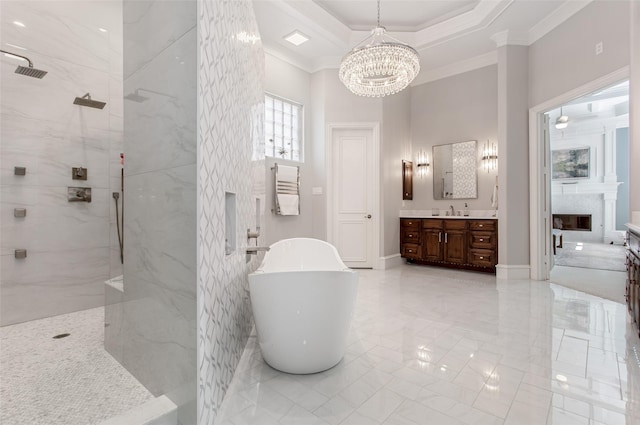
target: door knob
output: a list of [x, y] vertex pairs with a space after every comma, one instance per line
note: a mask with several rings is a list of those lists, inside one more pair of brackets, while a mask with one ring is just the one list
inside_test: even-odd
[[370, 219], [372, 218], [371, 214], [369, 214], [364, 217]]

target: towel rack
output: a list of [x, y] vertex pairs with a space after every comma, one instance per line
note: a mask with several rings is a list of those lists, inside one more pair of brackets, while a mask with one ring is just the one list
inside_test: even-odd
[[[270, 169], [274, 171], [274, 204], [275, 208], [270, 211], [274, 212], [277, 215], [300, 215], [300, 210], [299, 200], [300, 194], [300, 175], [299, 166], [282, 166], [277, 163]], [[288, 209], [286, 206], [282, 206], [278, 195], [288, 196], [288, 199], [291, 195], [295, 196], [293, 208], [292, 209], [290, 204]]]

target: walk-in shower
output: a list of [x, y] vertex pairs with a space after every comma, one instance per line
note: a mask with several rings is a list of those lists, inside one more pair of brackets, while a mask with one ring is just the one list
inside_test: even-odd
[[106, 104], [106, 102], [97, 101], [92, 99], [90, 95], [90, 93], [86, 93], [84, 96], [80, 97], [76, 97], [73, 103], [78, 105], [83, 106], [100, 109], [103, 109]]
[[0, 50], [1, 52], [10, 57], [14, 57], [22, 60], [26, 60], [28, 63], [28, 67], [23, 66], [19, 65], [15, 71], [15, 73], [41, 79], [47, 74], [47, 71], [42, 70], [34, 68], [32, 61], [28, 57], [9, 52], [4, 50]]

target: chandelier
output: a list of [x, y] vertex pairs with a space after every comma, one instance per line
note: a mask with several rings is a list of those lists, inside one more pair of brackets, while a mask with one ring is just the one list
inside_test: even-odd
[[404, 89], [413, 81], [420, 69], [419, 56], [415, 49], [386, 34], [385, 28], [380, 25], [380, 0], [378, 0], [378, 15], [376, 28], [372, 30], [371, 35], [355, 47], [343, 58], [339, 71], [339, 78], [347, 88], [356, 95], [372, 97], [381, 97], [394, 94]]

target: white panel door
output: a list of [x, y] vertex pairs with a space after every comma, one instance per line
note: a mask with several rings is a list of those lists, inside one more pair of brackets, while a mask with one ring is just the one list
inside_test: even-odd
[[376, 219], [373, 215], [374, 162], [373, 153], [373, 131], [369, 129], [340, 129], [333, 132], [332, 148], [333, 192], [333, 242], [346, 265], [353, 268], [373, 268], [373, 224]]

